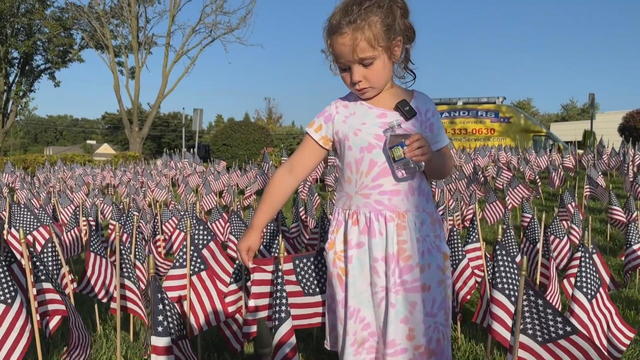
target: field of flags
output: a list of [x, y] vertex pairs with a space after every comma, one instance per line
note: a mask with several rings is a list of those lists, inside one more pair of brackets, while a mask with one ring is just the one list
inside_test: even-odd
[[[158, 160], [111, 167], [49, 164], [29, 174], [6, 164], [0, 180], [2, 237], [0, 273], [0, 359], [113, 359], [119, 354], [125, 359], [241, 359], [253, 352], [255, 336], [270, 339], [272, 359], [338, 359], [323, 349], [326, 266], [323, 253], [339, 178], [339, 162], [332, 152], [298, 188], [291, 200], [264, 229], [262, 246], [251, 269], [242, 266], [235, 248], [251, 219], [258, 198], [278, 165], [287, 160], [286, 153], [276, 159], [266, 154], [260, 162], [240, 165], [217, 160], [207, 164], [192, 156], [166, 155]], [[431, 183], [451, 253], [454, 358], [459, 359], [499, 358], [538, 359], [640, 359], [640, 343], [635, 337], [640, 321], [640, 237], [636, 199], [640, 199], [640, 151], [625, 143], [614, 149], [600, 142], [594, 149], [578, 152], [575, 147], [547, 152], [505, 147], [455, 151], [456, 171], [448, 179]]]

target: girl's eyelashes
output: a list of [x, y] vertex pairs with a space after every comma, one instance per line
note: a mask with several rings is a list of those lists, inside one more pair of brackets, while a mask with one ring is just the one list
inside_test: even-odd
[[[375, 61], [375, 59], [370, 59], [372, 60], [366, 60], [362, 62], [359, 63], [359, 65], [365, 68], [367, 68], [373, 65]], [[337, 65], [337, 68], [340, 73], [344, 73], [349, 71], [350, 70], [350, 66], [345, 66]]]

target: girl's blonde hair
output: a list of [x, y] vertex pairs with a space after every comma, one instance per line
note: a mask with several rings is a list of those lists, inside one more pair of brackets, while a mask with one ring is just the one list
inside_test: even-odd
[[370, 46], [382, 48], [391, 57], [392, 42], [399, 38], [402, 38], [403, 50], [399, 59], [395, 59], [394, 75], [404, 83], [414, 84], [416, 77], [416, 72], [410, 67], [414, 64], [411, 59], [411, 47], [415, 40], [416, 34], [414, 27], [409, 19], [409, 8], [404, 0], [344, 0], [336, 7], [326, 23], [324, 30], [324, 37], [326, 49], [322, 51], [331, 60], [332, 71], [336, 68], [332, 58], [331, 47], [331, 42], [334, 37], [348, 33], [357, 38], [355, 40], [366, 40]]

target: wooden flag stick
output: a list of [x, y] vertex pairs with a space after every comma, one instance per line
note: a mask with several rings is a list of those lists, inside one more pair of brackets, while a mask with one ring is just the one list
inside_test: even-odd
[[[479, 224], [478, 225], [479, 233], [481, 250], [483, 255], [482, 258], [483, 268], [485, 275], [484, 279], [486, 288], [487, 296], [490, 296], [490, 292], [491, 288], [489, 282], [488, 276], [489, 276], [486, 264], [486, 260], [484, 255], [485, 253], [485, 245], [483, 241], [482, 242], [482, 237]], [[492, 346], [492, 338], [489, 332], [488, 334], [486, 349], [486, 359], [490, 359], [491, 350]], [[499, 237], [500, 239], [500, 234]]]
[[[9, 219], [10, 219], [9, 215], [10, 209], [10, 202], [8, 197], [7, 196], [6, 202], [5, 215], [5, 219], [3, 231], [3, 238], [4, 240], [8, 239], [8, 234], [10, 222]], [[4, 247], [2, 247], [2, 248], [4, 252]]]
[[589, 221], [588, 230], [589, 234], [588, 235], [588, 241], [587, 245], [589, 249], [590, 248], [592, 243], [592, 219], [590, 215], [589, 217]]
[[538, 248], [538, 260], [537, 264], [536, 281], [536, 286], [539, 286], [540, 277], [541, 269], [541, 263], [543, 255], [543, 246], [544, 236], [545, 222], [546, 212], [543, 213], [541, 228], [539, 241]]
[[121, 353], [121, 305], [120, 282], [120, 224], [116, 222], [115, 232], [116, 236], [115, 241], [115, 252], [116, 262], [115, 266], [116, 274], [116, 283], [115, 287], [116, 301], [116, 360], [122, 360]]
[[37, 355], [39, 360], [43, 359], [42, 358], [42, 353], [41, 344], [39, 336], [37, 315], [35, 302], [33, 285], [32, 280], [31, 267], [23, 229], [19, 229], [19, 236], [23, 254], [23, 259], [29, 296], [32, 318], [32, 324], [34, 329], [34, 333], [36, 341]]
[[[635, 288], [636, 292], [638, 291], [638, 287], [640, 283], [640, 269], [639, 267], [636, 271], [636, 283]], [[640, 216], [637, 216], [637, 222], [640, 227]], [[638, 208], [637, 206], [636, 209]]]
[[519, 340], [521, 323], [522, 313], [522, 306], [525, 281], [527, 270], [527, 258], [525, 255], [522, 260], [522, 263], [520, 271], [519, 288], [517, 300], [516, 313], [514, 328], [514, 343], [512, 349], [512, 358], [517, 359], [518, 352], [519, 346]]
[[67, 288], [68, 292], [67, 292], [73, 305], [75, 305], [73, 286], [71, 276], [70, 269], [67, 264], [56, 234], [53, 223], [51, 226], [51, 230], [52, 240], [56, 248], [58, 254], [61, 261], [63, 274], [64, 274], [64, 280], [67, 284]]
[[[585, 194], [587, 193], [584, 190], [584, 186], [586, 186], [586, 182], [587, 174], [585, 174], [584, 182], [583, 187], [582, 202], [581, 209], [583, 213], [584, 213], [586, 198]], [[577, 198], [577, 193], [576, 196]]]
[[187, 220], [186, 249], [186, 308], [187, 332], [189, 337], [193, 336], [192, 335], [192, 331], [190, 319], [190, 309], [191, 301], [190, 297], [191, 289], [190, 277], [191, 261], [191, 245], [192, 227], [191, 220], [188, 216]]
[[[132, 264], [135, 269], [135, 259], [136, 243], [137, 237], [138, 219], [138, 215], [134, 215], [134, 223], [132, 233], [131, 259]], [[134, 325], [135, 319], [133, 315], [129, 313], [129, 319], [130, 319], [129, 323], [130, 327], [130, 341], [133, 342], [134, 340]]]

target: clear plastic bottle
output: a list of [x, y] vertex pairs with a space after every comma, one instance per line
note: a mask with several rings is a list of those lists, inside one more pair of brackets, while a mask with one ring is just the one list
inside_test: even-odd
[[405, 150], [407, 146], [405, 141], [412, 135], [402, 128], [400, 119], [397, 119], [389, 123], [388, 128], [384, 130], [385, 138], [384, 149], [385, 157], [390, 167], [392, 175], [397, 182], [404, 182], [413, 179], [417, 173], [423, 169], [423, 166], [411, 160], [405, 156]]

